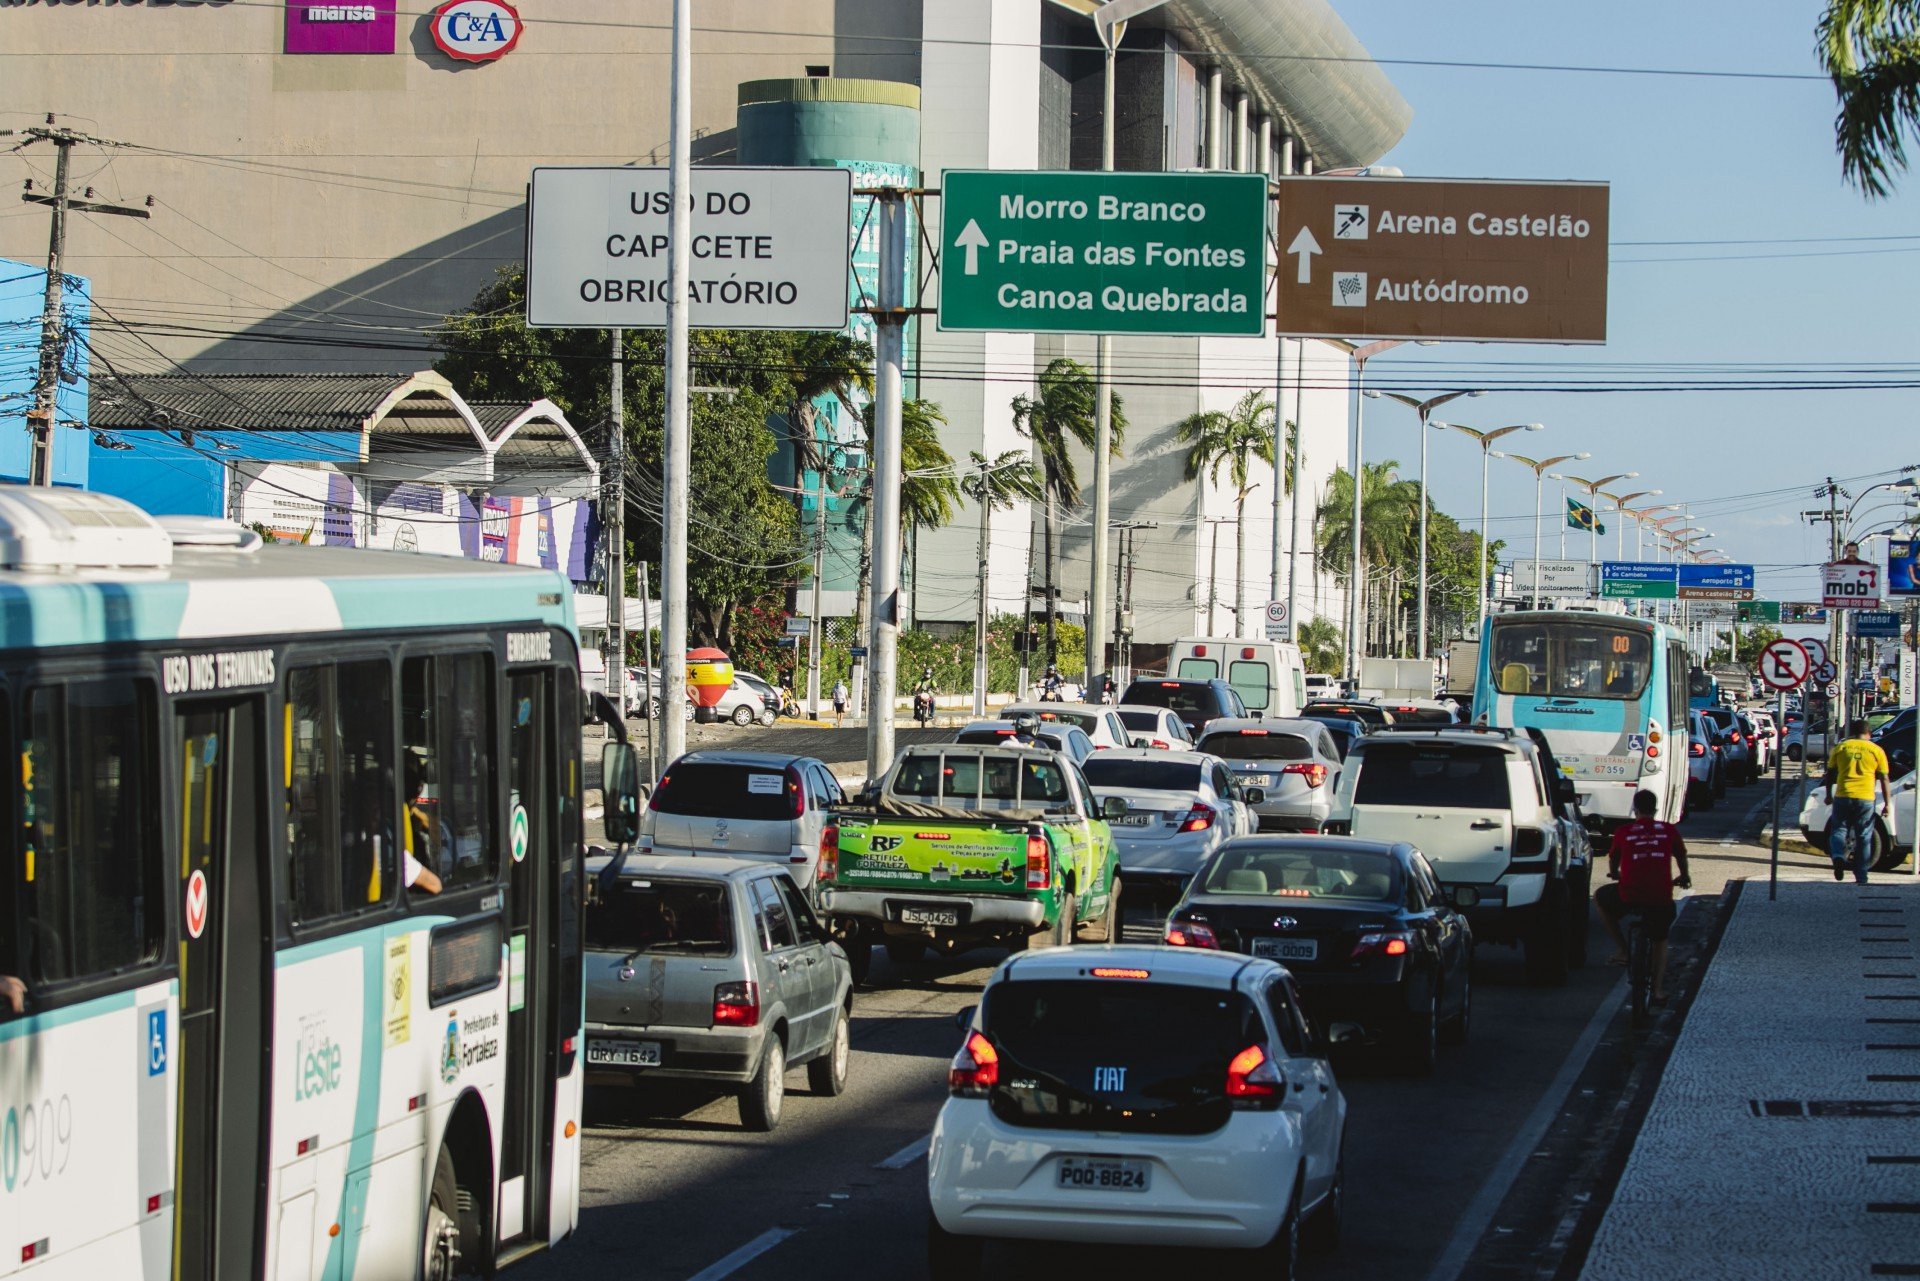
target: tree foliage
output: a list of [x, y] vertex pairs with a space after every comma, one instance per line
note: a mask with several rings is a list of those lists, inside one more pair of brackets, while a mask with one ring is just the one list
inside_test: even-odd
[[1840, 101], [1834, 132], [1844, 175], [1871, 198], [1889, 195], [1893, 181], [1908, 168], [1903, 136], [1920, 122], [1920, 0], [1831, 0], [1817, 25], [1817, 52]]

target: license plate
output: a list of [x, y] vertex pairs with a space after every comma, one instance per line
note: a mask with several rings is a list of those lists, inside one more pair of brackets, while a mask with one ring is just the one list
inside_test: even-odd
[[1274, 785], [1274, 776], [1270, 774], [1244, 774], [1239, 777], [1242, 784], [1247, 786], [1270, 787]]
[[956, 909], [930, 909], [903, 907], [900, 913], [900, 921], [904, 924], [914, 925], [955, 927], [959, 924], [959, 916]]
[[1087, 1190], [1146, 1192], [1150, 1183], [1150, 1165], [1147, 1161], [1113, 1160], [1086, 1158], [1061, 1158], [1056, 1177], [1058, 1187]]
[[661, 1044], [653, 1042], [608, 1041], [588, 1039], [586, 1060], [588, 1064], [627, 1067], [659, 1067], [662, 1062]]
[[1257, 938], [1253, 941], [1253, 956], [1280, 960], [1311, 961], [1317, 959], [1317, 939], [1269, 938]]
[[1147, 827], [1159, 819], [1157, 814], [1142, 812], [1130, 812], [1109, 820], [1111, 825], [1129, 827]]

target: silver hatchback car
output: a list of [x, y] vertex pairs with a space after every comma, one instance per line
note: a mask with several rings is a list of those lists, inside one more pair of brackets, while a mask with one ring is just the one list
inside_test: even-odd
[[771, 1131], [781, 1118], [787, 1069], [805, 1063], [812, 1093], [833, 1097], [844, 1091], [849, 1057], [853, 983], [848, 960], [782, 868], [732, 859], [627, 858], [616, 868], [607, 857], [587, 864], [594, 891], [585, 914], [586, 1069], [591, 1076], [716, 1082], [738, 1091], [741, 1120], [749, 1130]]
[[720, 855], [754, 859], [783, 866], [802, 890], [811, 894], [828, 807], [846, 802], [844, 792], [823, 763], [813, 758], [773, 753], [698, 751], [678, 757], [663, 775], [650, 800], [636, 848], [642, 854]]
[[1241, 786], [1260, 788], [1265, 798], [1254, 807], [1260, 831], [1321, 832], [1331, 812], [1333, 792], [1344, 760], [1330, 730], [1322, 722], [1308, 718], [1272, 719], [1222, 719], [1211, 723], [1196, 749], [1226, 759]]

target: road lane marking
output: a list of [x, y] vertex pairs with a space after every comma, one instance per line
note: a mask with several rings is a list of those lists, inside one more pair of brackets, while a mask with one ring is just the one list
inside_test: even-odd
[[801, 1229], [781, 1227], [770, 1229], [691, 1277], [688, 1281], [721, 1281], [798, 1233]]
[[922, 1158], [926, 1153], [930, 1145], [930, 1135], [921, 1137], [873, 1166], [876, 1170], [896, 1170], [906, 1168]]
[[1527, 1161], [1531, 1159], [1562, 1108], [1574, 1084], [1626, 995], [1626, 978], [1624, 971], [1605, 995], [1560, 1068], [1457, 1223], [1456, 1228], [1428, 1276], [1426, 1281], [1457, 1281]]

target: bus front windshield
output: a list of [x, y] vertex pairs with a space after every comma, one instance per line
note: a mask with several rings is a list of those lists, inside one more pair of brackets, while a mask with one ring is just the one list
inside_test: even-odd
[[1648, 632], [1596, 622], [1518, 620], [1494, 623], [1489, 671], [1496, 694], [1564, 698], [1624, 700], [1637, 699], [1647, 687], [1651, 671], [1651, 640]]

